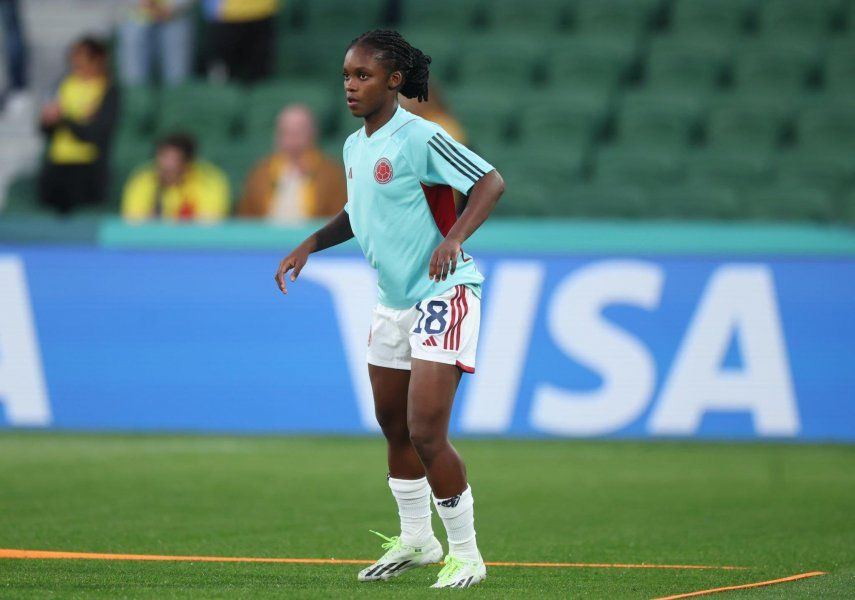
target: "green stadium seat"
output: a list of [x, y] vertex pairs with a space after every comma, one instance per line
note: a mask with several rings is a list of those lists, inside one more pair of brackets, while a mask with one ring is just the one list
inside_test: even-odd
[[802, 45], [792, 41], [770, 42], [761, 41], [755, 44], [747, 44], [737, 55], [734, 71], [735, 85], [742, 91], [762, 92], [772, 94], [791, 94], [798, 93], [806, 87], [810, 73], [816, 62], [815, 50], [807, 45]]
[[357, 2], [350, 0], [308, 0], [303, 8], [306, 30], [316, 32], [334, 30], [350, 31], [354, 34], [350, 39], [364, 32], [377, 28], [381, 28], [384, 22], [386, 2], [382, 0], [361, 0]]
[[608, 96], [621, 84], [633, 62], [636, 47], [627, 37], [595, 36], [573, 36], [555, 41], [550, 46], [550, 51], [546, 57], [546, 70], [547, 80], [553, 88], [562, 88], [568, 90], [585, 90], [584, 93]]
[[344, 94], [340, 87], [333, 91], [332, 87], [316, 81], [303, 81], [290, 79], [283, 81], [276, 81], [258, 85], [250, 89], [246, 100], [243, 104], [243, 130], [249, 135], [255, 135], [267, 132], [267, 136], [272, 136], [277, 116], [287, 104], [302, 104], [311, 109], [315, 116], [318, 126], [322, 130], [330, 117], [334, 100], [344, 104]]
[[652, 40], [645, 70], [645, 82], [648, 87], [660, 91], [678, 91], [688, 93], [708, 95], [721, 85], [726, 66], [731, 58], [731, 51], [729, 46], [716, 39], [691, 37], [681, 37], [668, 36]]
[[407, 29], [400, 31], [407, 41], [431, 57], [430, 78], [432, 83], [438, 83], [444, 86], [457, 80], [457, 64], [460, 55], [461, 35], [453, 30], [440, 31], [429, 29]]
[[583, 218], [641, 218], [650, 212], [646, 197], [638, 186], [629, 186], [617, 184], [593, 183], [571, 186], [564, 189], [562, 195], [556, 200], [552, 207], [552, 213], [556, 216]]
[[855, 96], [855, 45], [848, 51], [830, 52], [825, 62], [824, 77], [826, 91], [831, 94], [845, 94], [851, 97]]
[[135, 134], [148, 134], [154, 129], [159, 94], [153, 86], [126, 86], [120, 90], [120, 114], [119, 127], [128, 129]]
[[797, 136], [798, 142], [802, 147], [847, 153], [855, 156], [855, 113], [852, 102], [844, 102], [838, 103], [824, 102], [806, 110], [798, 117], [797, 130]]
[[239, 102], [241, 97], [240, 91], [236, 87], [219, 84], [189, 83], [182, 86], [165, 90], [160, 99], [160, 114], [156, 132], [158, 136], [177, 131], [181, 131], [193, 134], [201, 141], [203, 139], [218, 143], [227, 139], [232, 135], [240, 108]]
[[38, 195], [38, 177], [36, 173], [16, 175], [10, 183], [6, 191], [5, 202], [2, 212], [2, 216], [21, 215], [30, 215], [42, 213], [46, 210], [39, 204]]
[[554, 103], [531, 104], [523, 109], [519, 117], [519, 130], [520, 138], [530, 145], [545, 143], [556, 145], [561, 144], [568, 148], [587, 149], [598, 137], [603, 125], [603, 109], [575, 105], [558, 100]]
[[837, 218], [843, 222], [851, 225], [855, 225], [855, 189], [847, 194], [841, 196], [836, 210]]
[[653, 22], [656, 12], [660, 5], [659, 0], [575, 0], [575, 8], [572, 15], [574, 29], [579, 32], [620, 34], [632, 36], [638, 36], [645, 32]]
[[476, 85], [490, 85], [503, 90], [527, 89], [536, 81], [540, 67], [543, 62], [545, 53], [544, 49], [531, 41], [527, 36], [511, 37], [504, 35], [495, 36], [472, 36], [463, 41], [459, 63], [457, 80], [459, 84]]
[[534, 35], [558, 32], [566, 28], [569, 21], [569, 10], [571, 2], [567, 0], [540, 0], [535, 7], [528, 3], [517, 0], [491, 0], [485, 4], [484, 16], [488, 28], [495, 31], [527, 32]]
[[759, 150], [770, 150], [781, 143], [786, 121], [790, 115], [789, 110], [780, 103], [762, 98], [738, 97], [726, 99], [711, 109], [707, 118], [706, 139], [708, 145], [722, 148], [731, 147], [739, 149], [752, 148]]
[[780, 153], [776, 156], [775, 163], [778, 180], [784, 183], [790, 183], [803, 187], [814, 187], [836, 192], [855, 186], [855, 155], [850, 152], [840, 152], [826, 151], [816, 148], [805, 148], [797, 147], [785, 152]]
[[272, 136], [265, 137], [259, 136], [244, 140], [240, 145], [220, 147], [206, 155], [207, 159], [225, 172], [230, 184], [233, 201], [236, 205], [239, 198], [245, 182], [251, 170], [258, 161], [271, 153], [273, 144]]
[[604, 183], [618, 183], [648, 187], [677, 183], [683, 176], [684, 172], [683, 163], [681, 155], [671, 152], [659, 152], [646, 146], [617, 146], [603, 147], [597, 152], [594, 170], [594, 177], [596, 181]]
[[746, 187], [766, 184], [772, 179], [773, 170], [770, 153], [745, 150], [734, 148], [708, 148], [695, 150], [686, 156], [686, 167], [687, 181], [696, 184], [706, 182], [737, 189], [742, 189]]
[[670, 219], [713, 220], [728, 220], [740, 218], [742, 207], [737, 193], [731, 188], [706, 184], [699, 185], [686, 184], [682, 185], [654, 186], [646, 190], [647, 200], [650, 210], [649, 216]]
[[402, 2], [401, 23], [406, 30], [423, 30], [439, 32], [450, 31], [458, 33], [467, 32], [473, 29], [480, 16], [482, 7], [480, 2], [461, 2], [457, 0], [432, 0], [428, 2], [421, 0], [405, 0]]
[[745, 31], [756, 8], [759, 0], [676, 0], [671, 15], [671, 29], [679, 34], [712, 36], [725, 42], [739, 36]]
[[651, 93], [627, 94], [624, 98], [617, 120], [617, 133], [618, 143], [627, 145], [644, 146], [663, 150], [684, 148], [691, 143], [694, 130], [699, 119], [700, 107], [697, 99], [678, 98], [656, 94], [655, 90]]
[[744, 206], [744, 215], [751, 218], [775, 221], [804, 221], [827, 222], [833, 220], [835, 212], [831, 197], [827, 192], [821, 189], [804, 187], [800, 188], [787, 185], [746, 189], [742, 194], [742, 199]]
[[833, 20], [840, 4], [839, 0], [765, 0], [759, 4], [760, 13], [759, 18], [761, 34], [765, 37], [772, 36], [791, 39], [795, 37], [805, 38], [820, 39], [831, 31]]
[[337, 30], [325, 30], [320, 31], [293, 33], [280, 37], [277, 41], [277, 73], [286, 78], [314, 79], [329, 84], [340, 83], [343, 63], [347, 48], [353, 38], [361, 32], [353, 29]]

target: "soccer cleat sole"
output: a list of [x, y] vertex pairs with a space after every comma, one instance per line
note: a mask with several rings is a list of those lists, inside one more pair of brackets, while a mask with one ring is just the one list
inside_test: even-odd
[[443, 586], [438, 586], [434, 585], [433, 588], [441, 589], [456, 588], [466, 588], [471, 587], [485, 580], [487, 575], [475, 576], [473, 575], [459, 580], [450, 584]]
[[406, 559], [402, 561], [395, 561], [387, 563], [373, 565], [368, 569], [363, 571], [358, 574], [358, 581], [362, 582], [377, 581], [384, 581], [401, 575], [411, 570], [421, 567], [437, 564], [442, 560], [442, 547], [438, 546], [433, 552], [433, 556], [429, 553], [420, 560]]

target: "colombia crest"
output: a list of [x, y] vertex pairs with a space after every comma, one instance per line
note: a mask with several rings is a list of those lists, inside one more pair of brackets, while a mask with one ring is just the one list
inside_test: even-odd
[[393, 171], [391, 163], [386, 157], [378, 159], [374, 166], [374, 177], [376, 182], [380, 184], [386, 184], [393, 178]]

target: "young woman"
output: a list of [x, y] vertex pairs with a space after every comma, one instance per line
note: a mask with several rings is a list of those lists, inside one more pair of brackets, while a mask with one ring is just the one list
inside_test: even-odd
[[[353, 115], [364, 119], [364, 126], [347, 138], [343, 153], [349, 200], [341, 212], [281, 261], [274, 279], [284, 294], [286, 273], [295, 281], [311, 254], [356, 237], [368, 261], [378, 272], [379, 302], [374, 311], [367, 356], [377, 418], [388, 444], [388, 483], [400, 511], [401, 535], [386, 539], [384, 556], [358, 574], [359, 581], [384, 580], [442, 559], [442, 547], [431, 531], [431, 495], [448, 534], [449, 551], [434, 587], [470, 587], [486, 578], [486, 570], [475, 539], [472, 490], [468, 487], [464, 464], [448, 439], [448, 425], [455, 392], [463, 372], [474, 372], [480, 312], [481, 275], [462, 245], [489, 215], [504, 190], [503, 180], [491, 165], [452, 139], [440, 126], [409, 113], [398, 105], [397, 94], [426, 101], [430, 58], [411, 46], [397, 32], [377, 30], [362, 35], [352, 42], [345, 56], [343, 72], [346, 101]], [[452, 187], [470, 195], [468, 205], [458, 219], [455, 214]]]

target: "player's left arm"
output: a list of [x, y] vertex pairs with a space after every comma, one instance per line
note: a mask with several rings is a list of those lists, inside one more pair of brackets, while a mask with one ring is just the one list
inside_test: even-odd
[[468, 202], [463, 212], [449, 231], [444, 240], [434, 251], [431, 257], [429, 268], [429, 278], [435, 281], [445, 280], [448, 275], [455, 272], [462, 245], [484, 222], [488, 218], [505, 189], [504, 180], [498, 172], [494, 169], [481, 177], [471, 188]]

